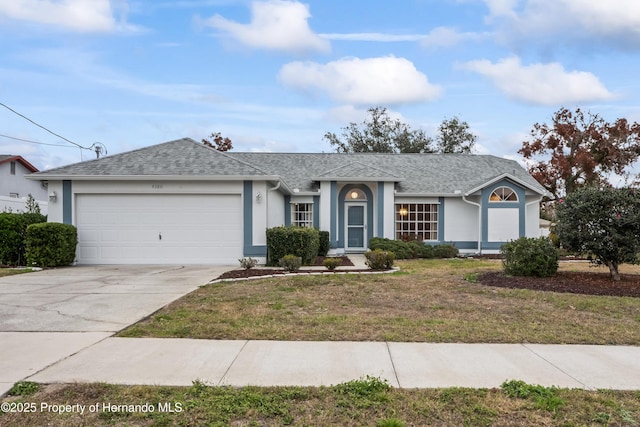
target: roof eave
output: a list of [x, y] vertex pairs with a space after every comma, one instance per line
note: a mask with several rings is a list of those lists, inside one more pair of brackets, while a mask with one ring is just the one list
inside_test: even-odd
[[393, 177], [352, 177], [324, 176], [322, 177], [311, 177], [310, 179], [313, 181], [325, 182], [330, 181], [338, 181], [345, 182], [343, 181], [356, 182], [401, 182], [405, 181], [405, 178]]
[[78, 175], [56, 174], [36, 173], [25, 177], [32, 180], [50, 181], [59, 180], [84, 181], [178, 181], [281, 181], [281, 177], [273, 175]]
[[469, 196], [478, 191], [482, 190], [482, 189], [503, 179], [508, 179], [522, 186], [543, 196], [550, 196], [550, 193], [544, 189], [540, 191], [541, 189], [534, 186], [511, 174], [507, 173], [504, 173], [475, 187], [469, 190], [464, 193], [465, 196]]

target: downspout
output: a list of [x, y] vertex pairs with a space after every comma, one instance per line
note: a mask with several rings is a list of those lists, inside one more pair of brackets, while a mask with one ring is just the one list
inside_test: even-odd
[[[543, 196], [540, 196], [538, 199], [525, 204], [525, 222], [526, 220], [527, 210], [529, 205], [531, 205], [535, 203], [537, 203], [539, 204], [543, 198]], [[540, 227], [538, 224], [538, 231], [540, 235]], [[526, 235], [526, 221], [525, 223], [525, 237]], [[539, 217], [539, 212], [538, 215]], [[539, 235], [538, 237], [540, 237]]]
[[478, 228], [479, 226], [478, 235], [478, 242], [477, 255], [481, 255], [482, 232], [482, 208], [480, 203], [477, 203], [467, 200], [465, 195], [462, 195], [462, 200], [466, 203], [477, 206], [478, 208]]
[[269, 228], [269, 216], [268, 218], [269, 212], [269, 193], [271, 192], [279, 189], [281, 185], [282, 181], [278, 181], [276, 186], [267, 190], [266, 204], [267, 220], [267, 225]]

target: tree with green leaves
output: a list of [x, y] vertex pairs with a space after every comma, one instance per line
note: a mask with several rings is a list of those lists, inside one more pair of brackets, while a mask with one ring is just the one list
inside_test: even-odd
[[436, 138], [437, 148], [437, 152], [444, 153], [460, 153], [471, 154], [478, 137], [470, 132], [468, 123], [460, 120], [456, 115], [450, 119], [445, 118], [439, 127], [439, 132]]
[[628, 178], [630, 166], [640, 157], [640, 123], [629, 123], [625, 118], [619, 118], [612, 123], [606, 121], [599, 115], [577, 109], [573, 112], [565, 108], [561, 108], [554, 114], [551, 124], [541, 123], [534, 124], [529, 140], [524, 142], [522, 147], [518, 152], [527, 160], [532, 162], [528, 172], [557, 199], [569, 194], [583, 186], [607, 184], [611, 175]]
[[373, 107], [368, 109], [371, 118], [365, 119], [361, 126], [353, 122], [343, 129], [342, 138], [331, 132], [325, 133], [324, 138], [340, 153], [363, 152], [392, 153], [430, 153], [435, 151], [431, 146], [433, 140], [420, 129], [413, 129], [398, 119], [392, 119], [385, 107]]
[[612, 280], [620, 280], [619, 265], [623, 263], [637, 263], [640, 250], [640, 193], [631, 188], [614, 188], [608, 185], [601, 187], [596, 186], [580, 188], [567, 195], [566, 199], [560, 199], [557, 210], [557, 233], [560, 243], [567, 249], [592, 256], [592, 262], [609, 267]]

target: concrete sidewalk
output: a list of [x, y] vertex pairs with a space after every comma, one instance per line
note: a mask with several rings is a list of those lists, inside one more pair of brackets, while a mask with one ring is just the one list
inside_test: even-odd
[[32, 381], [47, 383], [102, 382], [121, 384], [190, 385], [196, 379], [211, 385], [247, 386], [275, 386], [282, 385], [315, 386], [336, 384], [368, 375], [387, 379], [392, 386], [405, 388], [466, 387], [499, 387], [505, 380], [518, 379], [532, 384], [587, 389], [640, 389], [640, 347], [618, 346], [509, 344], [444, 344], [422, 343], [237, 341], [142, 338], [107, 338], [27, 378]]

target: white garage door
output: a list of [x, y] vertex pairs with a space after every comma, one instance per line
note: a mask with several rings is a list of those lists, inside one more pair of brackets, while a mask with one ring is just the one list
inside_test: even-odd
[[243, 237], [241, 200], [240, 195], [168, 195], [115, 194], [111, 195], [83, 194], [76, 197], [76, 223], [78, 230], [79, 247], [77, 252], [78, 262], [82, 264], [237, 264], [237, 260], [242, 257], [242, 245]]

